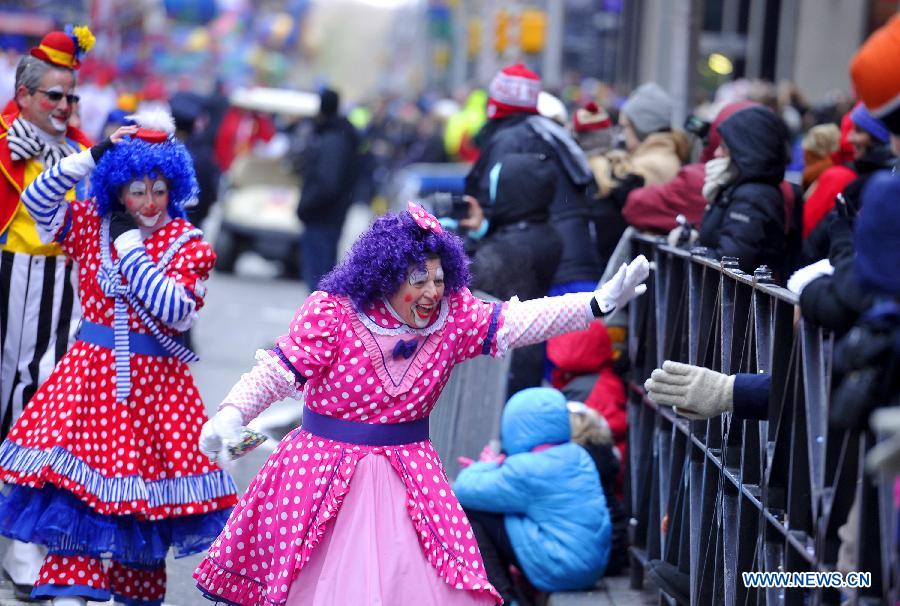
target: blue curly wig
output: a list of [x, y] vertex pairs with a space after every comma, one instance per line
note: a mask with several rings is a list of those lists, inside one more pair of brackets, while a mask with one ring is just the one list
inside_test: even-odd
[[186, 214], [184, 209], [185, 203], [198, 196], [199, 190], [191, 156], [183, 144], [171, 137], [162, 143], [153, 143], [127, 136], [123, 141], [115, 145], [104, 154], [90, 177], [91, 185], [91, 195], [96, 201], [98, 213], [102, 218], [115, 210], [125, 210], [120, 198], [121, 188], [130, 182], [149, 176], [153, 179], [162, 175], [169, 183], [168, 215], [173, 218], [184, 218]]
[[445, 292], [449, 294], [458, 292], [468, 286], [470, 280], [469, 260], [465, 253], [462, 239], [446, 230], [439, 234], [419, 227], [408, 211], [397, 214], [389, 214], [376, 220], [372, 226], [357, 239], [344, 261], [325, 276], [320, 283], [320, 289], [333, 294], [348, 296], [358, 309], [364, 309], [370, 303], [395, 293], [406, 279], [410, 266], [423, 267], [429, 257], [440, 257], [445, 279]]

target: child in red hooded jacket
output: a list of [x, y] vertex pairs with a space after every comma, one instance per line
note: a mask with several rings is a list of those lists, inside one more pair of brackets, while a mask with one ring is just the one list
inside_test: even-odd
[[[614, 442], [620, 454], [620, 460], [624, 461], [627, 454], [627, 400], [623, 381], [613, 370], [613, 353], [611, 340], [603, 321], [592, 321], [587, 329], [554, 337], [547, 342], [547, 356], [554, 366], [551, 376], [552, 385], [563, 392], [569, 400], [584, 402], [590, 408], [596, 411], [606, 419], [612, 433]], [[622, 473], [620, 473], [617, 492], [621, 494]]]

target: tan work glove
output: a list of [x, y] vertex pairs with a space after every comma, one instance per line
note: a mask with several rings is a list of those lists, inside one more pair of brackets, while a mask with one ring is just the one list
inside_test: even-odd
[[900, 472], [900, 407], [880, 408], [873, 412], [870, 418], [870, 424], [873, 430], [889, 435], [889, 437], [875, 445], [869, 452], [866, 458], [866, 468], [871, 473], [884, 472], [896, 474]]
[[735, 377], [727, 375], [706, 368], [666, 360], [662, 367], [654, 370], [644, 386], [650, 399], [660, 405], [673, 407], [676, 413], [694, 420], [704, 420], [733, 410], [733, 393]]

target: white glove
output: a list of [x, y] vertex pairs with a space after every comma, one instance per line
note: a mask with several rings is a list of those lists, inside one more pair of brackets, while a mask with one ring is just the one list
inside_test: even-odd
[[797, 270], [792, 274], [787, 283], [787, 288], [792, 292], [799, 296], [807, 285], [821, 276], [833, 274], [834, 268], [830, 263], [829, 259], [825, 258]]
[[223, 408], [204, 424], [201, 430], [198, 442], [199, 450], [213, 461], [228, 461], [228, 452], [226, 446], [240, 441], [243, 422], [242, 414], [239, 409], [230, 405]]
[[123, 257], [133, 250], [144, 246], [140, 231], [137, 229], [130, 229], [132, 230], [125, 231], [114, 240], [114, 245], [120, 257]]
[[870, 423], [873, 430], [879, 433], [887, 434], [887, 438], [874, 446], [869, 452], [866, 458], [866, 469], [871, 473], [881, 472], [900, 473], [900, 407], [890, 407], [876, 410], [871, 414]]
[[608, 314], [614, 310], [623, 308], [628, 302], [644, 293], [648, 289], [643, 283], [649, 275], [649, 263], [644, 255], [640, 255], [628, 264], [623, 263], [617, 272], [594, 293], [594, 299], [599, 307], [601, 314]]
[[710, 202], [714, 201], [723, 187], [730, 183], [737, 176], [737, 172], [731, 161], [731, 157], [724, 157], [720, 158], [715, 158], [706, 162], [704, 176], [704, 184], [702, 190], [702, 194], [705, 199]]
[[666, 360], [662, 367], [654, 370], [644, 386], [650, 399], [660, 405], [673, 407], [676, 413], [695, 420], [703, 420], [733, 410], [733, 394], [735, 375], [727, 375], [705, 368]]

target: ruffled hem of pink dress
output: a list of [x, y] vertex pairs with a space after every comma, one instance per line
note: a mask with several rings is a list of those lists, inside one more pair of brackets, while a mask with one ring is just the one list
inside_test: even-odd
[[285, 606], [330, 606], [340, 604], [443, 606], [469, 606], [495, 604], [493, 596], [454, 588], [443, 580], [424, 554], [406, 509], [407, 492], [404, 485], [386, 457], [369, 455], [360, 462], [340, 511], [326, 532], [310, 559], [292, 583]]
[[[422, 513], [410, 501], [405, 485], [387, 457], [373, 453], [359, 461], [348, 490], [337, 506], [341, 515], [333, 515], [330, 523], [312, 531], [320, 533], [312, 546], [309, 559], [291, 583], [284, 606], [332, 606], [350, 604], [393, 606], [483, 606], [503, 603], [489, 582], [466, 589], [461, 581], [469, 582], [466, 569], [445, 556], [430, 561], [418, 536], [427, 534]], [[265, 598], [261, 586], [215, 565], [208, 556], [201, 563], [194, 575], [202, 592], [210, 598], [227, 604], [252, 605], [274, 603]]]

